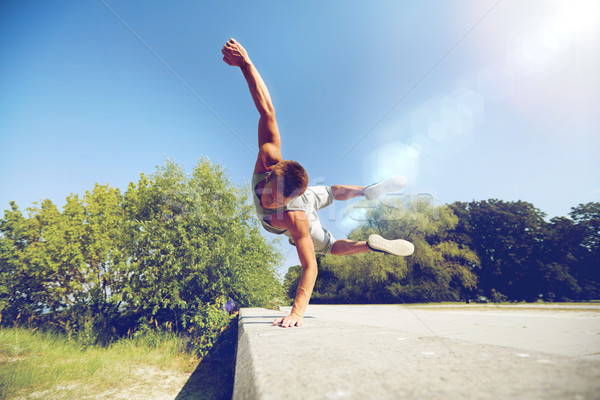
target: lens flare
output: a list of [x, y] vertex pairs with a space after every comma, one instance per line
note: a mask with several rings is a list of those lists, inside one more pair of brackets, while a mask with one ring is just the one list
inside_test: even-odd
[[600, 2], [593, 0], [573, 0], [569, 1], [556, 1], [556, 23], [557, 31], [564, 35], [574, 35], [588, 34], [598, 30], [600, 22]]

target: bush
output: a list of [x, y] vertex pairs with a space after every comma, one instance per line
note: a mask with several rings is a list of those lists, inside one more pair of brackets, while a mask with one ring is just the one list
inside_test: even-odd
[[231, 318], [229, 313], [222, 311], [224, 299], [230, 299], [240, 306], [266, 306], [284, 295], [274, 268], [282, 257], [263, 237], [244, 190], [228, 181], [222, 168], [203, 158], [189, 175], [171, 161], [148, 177], [142, 174], [137, 184], [131, 183], [124, 195], [117, 189], [99, 185], [80, 198], [75, 195], [69, 196], [61, 212], [49, 199], [28, 210], [30, 215], [24, 216], [13, 202], [0, 221], [0, 321], [6, 325], [16, 320], [54, 327], [80, 339], [85, 345], [108, 344], [117, 338], [148, 330], [184, 332], [199, 352], [204, 353]]

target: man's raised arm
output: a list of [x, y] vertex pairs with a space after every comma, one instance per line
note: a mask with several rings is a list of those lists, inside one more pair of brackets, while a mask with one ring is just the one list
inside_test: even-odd
[[258, 71], [251, 61], [245, 49], [235, 39], [230, 39], [223, 47], [222, 52], [224, 56], [223, 59], [228, 65], [240, 67], [246, 80], [255, 105], [260, 115], [258, 131], [258, 138], [259, 152], [254, 172], [257, 173], [269, 171], [276, 164], [282, 160], [281, 153], [281, 142], [275, 116], [275, 111], [267, 88]]

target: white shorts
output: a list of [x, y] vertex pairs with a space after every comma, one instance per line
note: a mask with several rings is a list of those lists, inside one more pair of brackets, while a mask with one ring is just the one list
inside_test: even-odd
[[[305, 193], [291, 200], [287, 205], [288, 210], [300, 210], [304, 211], [308, 218], [309, 222], [309, 234], [313, 242], [315, 252], [322, 254], [329, 254], [335, 240], [329, 231], [322, 227], [318, 216], [317, 211], [333, 203], [334, 199], [333, 193], [330, 187], [326, 186], [311, 186], [306, 189]], [[294, 244], [289, 230], [283, 233], [288, 237], [291, 244]]]

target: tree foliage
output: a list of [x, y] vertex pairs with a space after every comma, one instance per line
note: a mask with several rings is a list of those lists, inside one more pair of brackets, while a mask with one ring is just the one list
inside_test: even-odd
[[202, 159], [189, 176], [175, 163], [169, 161], [149, 177], [142, 174], [137, 184], [131, 182], [125, 194], [107, 185], [97, 185], [83, 196], [70, 195], [61, 211], [48, 199], [28, 210], [25, 217], [13, 201], [0, 222], [0, 313], [4, 323], [31, 319], [43, 321], [69, 331], [81, 331], [86, 326], [98, 335], [100, 341], [153, 326], [187, 332], [199, 349], [207, 349], [214, 333], [222, 328], [228, 318], [222, 307], [229, 299], [241, 306], [266, 306], [283, 293], [274, 269], [281, 258], [272, 245], [264, 240], [243, 189], [230, 183], [222, 168]]
[[573, 208], [571, 213], [572, 219], [561, 217], [554, 218], [547, 222], [544, 214], [529, 203], [521, 201], [511, 202], [491, 199], [487, 201], [476, 201], [468, 203], [455, 202], [450, 206], [459, 218], [459, 223], [450, 235], [455, 241], [469, 246], [475, 250], [481, 259], [481, 269], [478, 273], [480, 282], [478, 288], [482, 293], [492, 298], [500, 299], [533, 301], [541, 298], [547, 300], [569, 300], [599, 298], [598, 288], [600, 264], [598, 256], [598, 235], [600, 231], [600, 203], [590, 203]]
[[[349, 235], [349, 239], [364, 240], [373, 232], [388, 238], [403, 238], [414, 242], [416, 250], [413, 256], [400, 258], [371, 253], [352, 256], [327, 256], [318, 258], [319, 274], [314, 291], [313, 302], [336, 303], [375, 303], [472, 299], [483, 295], [494, 301], [579, 300], [600, 298], [600, 203], [581, 204], [571, 210], [570, 217], [557, 217], [546, 222], [544, 214], [529, 203], [521, 201], [509, 202], [493, 199], [466, 203], [456, 202], [448, 206], [435, 207], [425, 198], [414, 198], [402, 201], [386, 201], [370, 208], [368, 203], [358, 203], [355, 209], [363, 211], [355, 214], [363, 219], [362, 224]], [[290, 297], [294, 295], [301, 273], [301, 266], [293, 266], [286, 275], [284, 285]]]
[[589, 202], [591, 203], [581, 204], [576, 207], [572, 208], [570, 215], [573, 221], [564, 238], [567, 240], [570, 246], [570, 257], [573, 262], [572, 270], [574, 275], [581, 287], [585, 298], [600, 298], [600, 202]]

